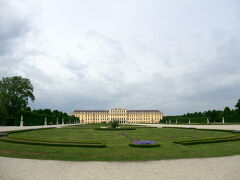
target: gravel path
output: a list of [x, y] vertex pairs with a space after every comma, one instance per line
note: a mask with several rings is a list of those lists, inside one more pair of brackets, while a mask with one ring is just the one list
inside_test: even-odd
[[43, 160], [20, 159], [0, 157], [0, 180], [69, 180], [137, 180], [191, 180], [240, 180], [240, 156], [231, 156], [229, 157], [197, 159], [168, 160], [141, 162], [71, 162], [65, 161]]

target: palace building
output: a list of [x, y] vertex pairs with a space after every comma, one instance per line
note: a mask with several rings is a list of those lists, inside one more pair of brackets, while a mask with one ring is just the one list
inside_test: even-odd
[[76, 110], [70, 115], [72, 115], [79, 118], [81, 124], [100, 123], [106, 122], [117, 121], [122, 124], [129, 123], [159, 123], [159, 122], [163, 117], [163, 113], [158, 110], [130, 110], [118, 108], [113, 108], [115, 109], [105, 110]]

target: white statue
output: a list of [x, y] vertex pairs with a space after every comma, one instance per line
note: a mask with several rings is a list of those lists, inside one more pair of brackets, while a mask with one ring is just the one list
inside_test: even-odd
[[23, 127], [23, 115], [21, 115], [20, 127]]
[[47, 126], [47, 117], [45, 117], [44, 126]]

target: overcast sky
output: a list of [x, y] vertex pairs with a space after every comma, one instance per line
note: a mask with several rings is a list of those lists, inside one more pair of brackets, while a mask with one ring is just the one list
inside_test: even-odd
[[240, 0], [234, 0], [84, 0], [43, 0], [39, 1], [31, 0], [0, 0], [0, 77], [19, 75], [30, 79], [34, 86], [35, 102], [30, 104], [32, 108], [45, 108], [58, 109], [70, 113], [76, 109], [108, 109], [117, 107], [131, 109], [158, 109], [166, 115], [174, 115], [197, 111], [204, 111], [210, 109], [223, 109], [226, 105], [233, 109], [240, 95]]

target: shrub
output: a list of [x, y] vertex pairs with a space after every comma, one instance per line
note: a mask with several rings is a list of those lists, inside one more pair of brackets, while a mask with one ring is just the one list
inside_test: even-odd
[[112, 121], [110, 125], [111, 125], [111, 127], [115, 129], [118, 125], [118, 122], [116, 121]]

